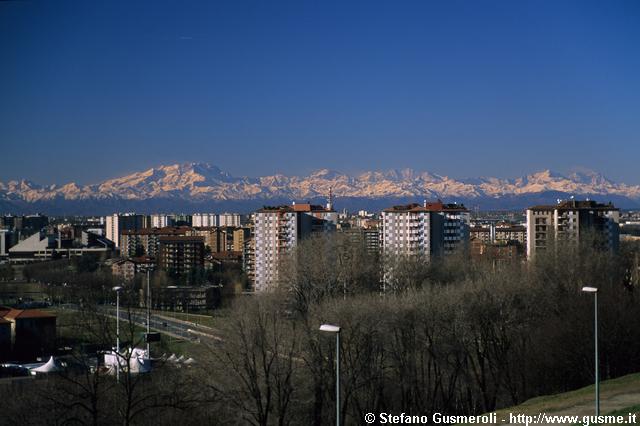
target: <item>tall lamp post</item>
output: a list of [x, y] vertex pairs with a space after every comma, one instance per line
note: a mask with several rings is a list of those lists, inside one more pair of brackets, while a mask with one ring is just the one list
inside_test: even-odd
[[149, 359], [151, 359], [150, 352], [150, 344], [149, 340], [150, 328], [150, 322], [151, 318], [150, 309], [151, 300], [150, 289], [150, 272], [148, 268], [147, 269], [147, 299], [146, 303], [147, 307], [147, 333], [146, 337], [147, 343], [147, 355]]
[[119, 383], [120, 356], [120, 344], [119, 321], [119, 305], [120, 291], [124, 288], [120, 286], [116, 286], [112, 288], [116, 293], [117, 297], [116, 308], [116, 326], [117, 324], [116, 333], [117, 338], [116, 345], [116, 358], [117, 364], [116, 368], [117, 380]]
[[341, 328], [339, 326], [327, 324], [322, 324], [319, 329], [320, 331], [325, 332], [332, 333], [336, 335], [336, 426], [340, 426], [340, 332]]
[[600, 413], [599, 388], [599, 365], [598, 342], [598, 288], [586, 286], [582, 288], [582, 292], [590, 293], [594, 293], [594, 342], [595, 364], [595, 411], [597, 417]]

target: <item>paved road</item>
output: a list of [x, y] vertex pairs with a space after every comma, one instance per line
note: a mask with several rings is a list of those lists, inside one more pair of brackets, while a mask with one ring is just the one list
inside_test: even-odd
[[[157, 331], [175, 338], [188, 340], [194, 342], [200, 342], [202, 339], [213, 342], [222, 341], [222, 338], [213, 334], [209, 327], [203, 326], [190, 322], [177, 319], [159, 314], [152, 313], [150, 317], [150, 327], [152, 331]], [[127, 321], [130, 319], [135, 324], [146, 329], [147, 319], [146, 311], [140, 310], [134, 310], [130, 311], [120, 308], [120, 321]], [[111, 306], [100, 306], [99, 310], [112, 317], [116, 318], [116, 308]], [[78, 310], [77, 306], [68, 304], [62, 307], [66, 309], [73, 309]]]

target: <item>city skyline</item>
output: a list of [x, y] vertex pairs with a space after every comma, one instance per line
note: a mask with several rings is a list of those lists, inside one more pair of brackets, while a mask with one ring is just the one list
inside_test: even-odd
[[185, 5], [163, 3], [127, 5], [18, 2], [1, 2], [0, 7], [0, 58], [7, 66], [0, 69], [0, 138], [3, 146], [0, 181], [24, 178], [43, 183], [91, 183], [161, 164], [200, 160], [222, 165], [233, 175], [304, 175], [321, 167], [348, 172], [410, 167], [460, 179], [477, 176], [515, 177], [545, 168], [562, 172], [580, 166], [599, 171], [615, 181], [640, 185], [634, 162], [640, 151], [638, 54], [640, 6], [633, 2], [446, 3], [369, 4], [367, 8], [341, 3], [262, 4], [222, 2]]

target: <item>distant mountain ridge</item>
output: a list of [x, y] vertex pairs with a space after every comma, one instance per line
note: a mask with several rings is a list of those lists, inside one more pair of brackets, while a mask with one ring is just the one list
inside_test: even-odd
[[208, 163], [186, 163], [160, 166], [90, 185], [79, 185], [73, 182], [63, 185], [39, 185], [28, 180], [0, 182], [0, 211], [17, 211], [38, 209], [44, 212], [89, 214], [91, 207], [101, 212], [114, 211], [133, 206], [147, 210], [144, 206], [181, 211], [210, 206], [244, 206], [248, 209], [276, 200], [310, 200], [327, 199], [330, 188], [337, 199], [349, 200], [348, 204], [367, 206], [383, 204], [385, 200], [415, 200], [440, 198], [446, 200], [465, 202], [469, 205], [499, 207], [504, 200], [504, 208], [521, 208], [534, 201], [550, 202], [565, 196], [593, 197], [606, 201], [613, 199], [618, 204], [628, 207], [640, 205], [640, 186], [613, 182], [601, 174], [590, 171], [577, 172], [566, 176], [546, 170], [513, 179], [486, 177], [458, 180], [446, 176], [409, 169], [396, 169], [385, 171], [369, 171], [353, 175], [327, 169], [318, 170], [306, 176], [289, 176], [278, 174], [254, 178], [246, 177], [235, 177]]

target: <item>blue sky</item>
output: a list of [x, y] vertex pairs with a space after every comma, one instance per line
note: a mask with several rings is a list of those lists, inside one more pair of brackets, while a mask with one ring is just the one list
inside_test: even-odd
[[207, 161], [236, 175], [301, 174], [325, 167], [347, 172], [409, 167], [461, 178], [485, 175], [512, 177], [547, 168], [563, 172], [576, 167], [591, 168], [619, 181], [640, 185], [640, 1], [390, 1], [384, 2], [308, 1], [274, 2], [237, 0], [202, 2], [173, 1], [123, 2], [0, 1], [0, 180], [27, 178], [43, 183], [75, 181], [87, 183], [160, 164], [188, 161]]

